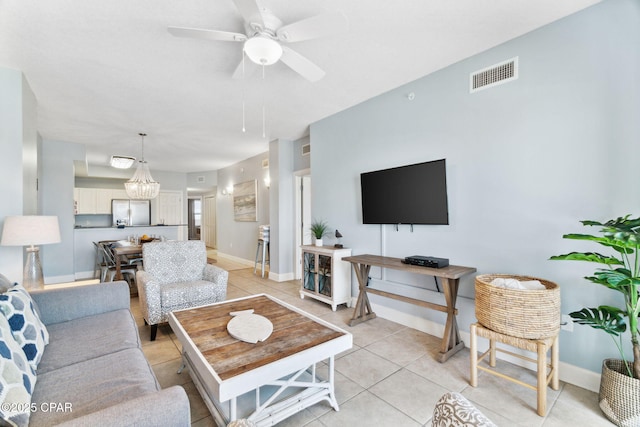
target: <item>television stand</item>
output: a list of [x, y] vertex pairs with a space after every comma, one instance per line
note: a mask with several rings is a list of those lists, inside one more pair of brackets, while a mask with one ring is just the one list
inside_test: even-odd
[[[401, 259], [367, 254], [346, 257], [342, 259], [351, 263], [355, 272], [359, 285], [359, 293], [353, 316], [348, 325], [353, 326], [376, 317], [376, 315], [372, 310], [367, 294], [374, 294], [439, 311], [446, 313], [447, 317], [438, 361], [444, 362], [464, 347], [464, 343], [461, 339], [456, 319], [457, 310], [455, 307], [460, 277], [476, 272], [476, 268], [451, 265], [443, 268], [434, 268], [404, 264]], [[367, 286], [370, 269], [373, 266], [432, 276], [441, 277], [446, 304], [446, 306], [399, 295], [389, 292], [371, 288]]]

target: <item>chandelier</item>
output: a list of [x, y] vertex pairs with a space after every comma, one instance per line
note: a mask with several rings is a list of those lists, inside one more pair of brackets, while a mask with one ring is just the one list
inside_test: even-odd
[[127, 194], [130, 199], [142, 199], [144, 200], [156, 198], [160, 189], [160, 184], [152, 179], [147, 162], [144, 159], [144, 141], [145, 133], [138, 133], [141, 137], [142, 153], [141, 158], [138, 162], [137, 169], [132, 178], [124, 184]]

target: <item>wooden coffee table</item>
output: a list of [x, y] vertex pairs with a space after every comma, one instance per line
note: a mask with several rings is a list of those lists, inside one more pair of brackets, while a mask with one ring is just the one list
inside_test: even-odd
[[[182, 345], [183, 363], [188, 367], [193, 381], [219, 426], [240, 418], [248, 418], [258, 426], [272, 425], [306, 408], [324, 400], [328, 401], [335, 410], [339, 410], [334, 388], [334, 355], [352, 348], [352, 335], [346, 331], [266, 294], [261, 294], [201, 307], [170, 313], [169, 323]], [[228, 313], [250, 309], [268, 319], [273, 323], [273, 333], [265, 341], [252, 344], [235, 339], [228, 334], [226, 325], [233, 317]], [[328, 378], [322, 379], [316, 373], [316, 363], [328, 360]]]

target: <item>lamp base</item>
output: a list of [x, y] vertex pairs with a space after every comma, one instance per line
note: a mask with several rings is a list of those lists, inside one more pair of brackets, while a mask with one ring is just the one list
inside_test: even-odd
[[44, 289], [44, 280], [42, 268], [39, 256], [39, 247], [32, 246], [26, 249], [27, 257], [24, 268], [23, 277], [23, 287], [28, 290], [31, 289]]

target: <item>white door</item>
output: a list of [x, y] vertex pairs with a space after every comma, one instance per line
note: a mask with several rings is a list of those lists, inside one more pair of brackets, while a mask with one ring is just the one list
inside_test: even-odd
[[302, 276], [302, 255], [300, 245], [307, 245], [311, 244], [311, 235], [309, 228], [311, 221], [311, 178], [309, 174], [304, 176], [296, 176], [295, 182], [296, 218], [295, 223], [296, 247], [294, 264], [296, 267], [295, 280], [301, 280]]
[[216, 200], [215, 196], [205, 196], [204, 201], [204, 208], [202, 226], [202, 233], [206, 246], [217, 249], [216, 224]]
[[[181, 225], [185, 224], [183, 216], [184, 207], [183, 204], [183, 193], [179, 191], [161, 191], [155, 201], [156, 203], [156, 213], [154, 216], [154, 223], [163, 223], [167, 225]], [[178, 227], [178, 240], [186, 240], [186, 227]]]

